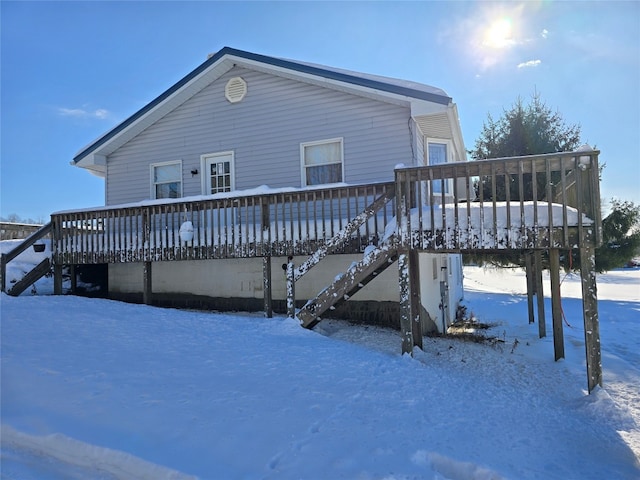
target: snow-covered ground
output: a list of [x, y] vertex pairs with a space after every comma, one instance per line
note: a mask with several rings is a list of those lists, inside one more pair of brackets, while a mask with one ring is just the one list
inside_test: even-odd
[[[480, 321], [495, 325], [487, 332], [501, 341], [477, 343], [426, 337], [423, 351], [401, 357], [399, 334], [393, 331], [326, 319], [310, 332], [284, 317], [266, 319], [260, 314], [227, 314], [173, 310], [68, 296], [48, 296], [50, 278], [36, 285], [37, 296], [1, 297], [1, 479], [398, 479], [640, 479], [640, 269], [617, 270], [598, 277], [599, 308], [605, 385], [587, 396], [579, 277], [569, 274], [562, 283], [563, 309], [569, 326], [565, 326], [566, 360], [553, 362], [553, 338], [538, 339], [538, 326], [528, 324], [524, 274], [521, 270], [496, 271], [465, 267], [466, 306]], [[21, 259], [24, 267], [38, 258]]]

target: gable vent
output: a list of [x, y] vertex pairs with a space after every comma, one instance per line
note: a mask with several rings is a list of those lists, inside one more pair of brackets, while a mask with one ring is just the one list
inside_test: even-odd
[[236, 103], [241, 101], [246, 96], [247, 90], [247, 83], [240, 77], [235, 77], [230, 79], [227, 83], [225, 87], [225, 96], [227, 100], [231, 103]]

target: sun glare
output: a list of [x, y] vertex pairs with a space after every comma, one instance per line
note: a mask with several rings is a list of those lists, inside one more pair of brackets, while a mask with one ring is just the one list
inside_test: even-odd
[[502, 18], [493, 22], [488, 28], [485, 33], [483, 44], [486, 46], [494, 48], [502, 48], [507, 47], [513, 44], [512, 29], [511, 19], [507, 18]]

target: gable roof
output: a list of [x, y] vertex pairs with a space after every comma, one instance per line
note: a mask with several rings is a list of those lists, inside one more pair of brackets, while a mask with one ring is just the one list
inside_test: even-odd
[[378, 97], [388, 100], [413, 105], [414, 102], [449, 106], [453, 101], [443, 90], [419, 83], [350, 71], [336, 68], [267, 56], [230, 48], [224, 47], [156, 98], [112, 129], [79, 151], [73, 158], [72, 165], [84, 167], [100, 175], [105, 173], [106, 157], [136, 135], [191, 97], [232, 68], [237, 65], [280, 75], [346, 91], [356, 91], [367, 96]]

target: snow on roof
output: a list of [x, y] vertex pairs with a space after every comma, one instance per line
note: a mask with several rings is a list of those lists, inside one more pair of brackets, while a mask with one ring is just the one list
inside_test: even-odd
[[317, 64], [295, 60], [283, 59], [285, 61], [333, 72], [366, 80], [373, 81], [410, 90], [413, 90], [443, 97], [450, 98], [446, 92], [440, 88], [417, 82], [389, 77], [355, 71]]

